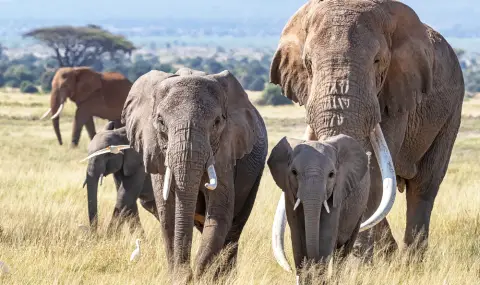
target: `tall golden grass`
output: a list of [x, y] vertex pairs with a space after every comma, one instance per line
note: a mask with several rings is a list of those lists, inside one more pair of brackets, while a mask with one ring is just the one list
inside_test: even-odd
[[[82, 187], [86, 165], [78, 161], [85, 157], [89, 140], [84, 130], [78, 149], [70, 149], [68, 145], [58, 146], [49, 120], [37, 121], [48, 107], [48, 96], [0, 93], [0, 259], [10, 266], [10, 274], [0, 274], [0, 284], [166, 284], [169, 280], [165, 255], [158, 223], [149, 213], [142, 209], [140, 214], [145, 236], [142, 241], [142, 257], [137, 263], [129, 264], [129, 256], [135, 247], [134, 242], [139, 233], [130, 234], [125, 228], [119, 236], [107, 237], [106, 228], [112, 213], [116, 194], [112, 177], [107, 177], [99, 192], [99, 230], [97, 236], [82, 231], [79, 225], [88, 225], [86, 192]], [[400, 251], [389, 261], [377, 256], [373, 265], [363, 265], [352, 259], [340, 266], [334, 266], [332, 281], [336, 284], [480, 284], [480, 168], [477, 163], [480, 152], [480, 118], [475, 117], [479, 110], [475, 105], [479, 103], [472, 100], [465, 103], [466, 111], [447, 175], [436, 200], [432, 216], [430, 243], [424, 262], [415, 264]], [[238, 266], [228, 274], [217, 278], [209, 271], [196, 284], [291, 284], [296, 281], [294, 274], [285, 272], [275, 263], [271, 248], [271, 223], [280, 192], [266, 169], [252, 213], [240, 240]], [[283, 136], [301, 137], [304, 129], [303, 108], [296, 106], [259, 108], [268, 126], [270, 148]], [[398, 194], [393, 211], [388, 216], [395, 237], [401, 245], [405, 223], [405, 194]], [[68, 103], [60, 122], [65, 143], [71, 140], [71, 123], [74, 106]], [[286, 243], [287, 258], [293, 263], [288, 229]], [[194, 257], [199, 245], [199, 234], [195, 231], [192, 253]], [[106, 121], [97, 120], [97, 131]]]

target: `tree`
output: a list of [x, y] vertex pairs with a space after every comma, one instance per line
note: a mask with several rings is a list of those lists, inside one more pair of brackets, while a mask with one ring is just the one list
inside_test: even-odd
[[247, 88], [248, 90], [255, 91], [260, 91], [264, 90], [265, 86], [265, 80], [263, 78], [259, 77], [257, 77]]
[[23, 93], [30, 93], [30, 94], [34, 93], [38, 93], [38, 91], [37, 87], [34, 86], [32, 82], [27, 81], [23, 81], [20, 85], [20, 91]]
[[284, 96], [283, 97], [281, 89], [278, 85], [268, 84], [262, 94], [260, 99], [257, 102], [258, 105], [270, 105], [274, 106], [283, 105], [290, 105], [294, 103], [291, 100]]
[[130, 54], [135, 48], [132, 42], [128, 41], [124, 36], [112, 34], [98, 26], [93, 25], [89, 25], [84, 27], [62, 26], [57, 26], [45, 28], [35, 29], [24, 34], [23, 36], [33, 38], [45, 44], [53, 50], [56, 58], [60, 67], [91, 66], [96, 62], [101, 60], [103, 56], [108, 55], [113, 58], [119, 53]]

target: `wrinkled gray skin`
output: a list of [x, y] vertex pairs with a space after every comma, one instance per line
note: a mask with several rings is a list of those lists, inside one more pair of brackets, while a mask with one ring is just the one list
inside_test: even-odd
[[[452, 149], [460, 126], [464, 87], [462, 72], [456, 54], [447, 41], [436, 31], [422, 22], [411, 8], [399, 1], [377, 0], [327, 0], [307, 2], [292, 16], [282, 32], [278, 48], [272, 60], [270, 79], [272, 83], [280, 85], [287, 97], [306, 107], [306, 122], [312, 130], [307, 138], [311, 140], [323, 139], [340, 134], [349, 135], [359, 142], [365, 150], [374, 153], [368, 137], [376, 125], [380, 125], [393, 161], [400, 191], [406, 190], [407, 207], [405, 232], [403, 242], [416, 253], [423, 253], [427, 246], [431, 214], [435, 199], [448, 167]], [[398, 248], [387, 221], [383, 219], [379, 224], [359, 235], [361, 254], [372, 254], [373, 243], [385, 241], [385, 248], [389, 253]], [[364, 219], [369, 218], [378, 207], [382, 196], [382, 180], [376, 157], [372, 155], [370, 195]]]
[[[141, 205], [158, 219], [158, 215], [152, 188], [150, 175], [145, 173], [141, 155], [132, 149], [125, 149], [122, 154], [113, 154], [109, 153], [100, 155], [89, 159], [88, 163], [85, 183], [87, 187], [88, 203], [88, 212], [90, 224], [93, 229], [97, 229], [97, 198], [99, 179], [102, 173], [104, 177], [112, 173], [113, 175], [117, 190], [117, 199], [112, 217], [108, 229], [109, 234], [115, 231], [126, 221], [129, 221], [131, 232], [137, 227], [141, 227], [136, 200], [140, 199]], [[114, 122], [109, 122], [104, 129], [93, 138], [88, 147], [88, 151], [89, 155], [110, 145], [129, 145], [125, 128], [113, 129]]]
[[[342, 254], [344, 257], [352, 250], [367, 203], [370, 183], [368, 169], [368, 158], [363, 149], [353, 138], [345, 135], [339, 135], [322, 142], [301, 140], [284, 137], [272, 150], [267, 162], [271, 173], [276, 183], [285, 193], [287, 219], [291, 233], [291, 237], [295, 263], [298, 272], [302, 267], [302, 262], [306, 260], [318, 262], [325, 264], [336, 250], [343, 247]], [[294, 211], [294, 206], [298, 198], [302, 201]], [[328, 214], [323, 204], [326, 200], [330, 211]]]
[[[170, 270], [174, 273], [176, 283], [186, 283], [192, 276], [190, 266], [192, 235], [194, 223], [202, 233], [202, 240], [196, 259], [196, 276], [200, 275], [211, 260], [225, 246], [232, 245], [233, 249], [229, 256], [229, 263], [233, 264], [236, 258], [240, 235], [252, 209], [266, 160], [268, 144], [265, 126], [261, 116], [250, 102], [247, 95], [236, 78], [227, 71], [211, 75], [188, 69], [181, 69], [175, 75], [154, 70], [140, 77], [133, 85], [124, 107], [122, 119], [126, 126], [128, 138], [136, 150], [143, 154], [143, 160], [148, 173], [152, 173], [152, 181], [163, 233]], [[172, 168], [173, 178], [168, 199], [164, 201], [162, 193], [165, 164]], [[218, 180], [218, 185], [215, 190], [207, 190], [204, 185], [208, 182], [206, 168], [213, 163], [215, 167]], [[184, 276], [185, 280], [179, 280], [177, 276]]]

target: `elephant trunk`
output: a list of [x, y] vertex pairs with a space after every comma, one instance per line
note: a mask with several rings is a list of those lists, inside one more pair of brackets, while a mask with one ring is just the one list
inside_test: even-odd
[[190, 260], [195, 211], [198, 193], [201, 186], [201, 182], [207, 166], [206, 163], [212, 156], [212, 151], [204, 131], [192, 126], [189, 123], [175, 127], [171, 132], [167, 154], [167, 165], [170, 169], [176, 186], [175, 191], [175, 201], [176, 205], [175, 220], [174, 247], [174, 263], [177, 270], [188, 269]]
[[98, 202], [97, 200], [98, 188], [98, 184], [100, 176], [101, 175], [92, 175], [87, 173], [86, 183], [87, 187], [88, 210], [89, 219], [90, 225], [92, 229], [96, 229], [98, 224], [97, 207]]
[[64, 104], [65, 102], [60, 95], [60, 91], [56, 90], [52, 90], [51, 103], [51, 111], [49, 111], [53, 114], [51, 118], [52, 120], [53, 127], [58, 141], [61, 146], [63, 143], [59, 125], [60, 121], [60, 115], [63, 110]]
[[303, 186], [299, 185], [298, 193], [302, 196], [300, 198], [303, 206], [305, 225], [305, 236], [307, 256], [309, 260], [316, 262], [320, 262], [320, 220], [323, 202], [325, 194], [325, 188], [318, 192], [318, 188], [321, 183], [315, 183], [316, 181], [311, 180]]

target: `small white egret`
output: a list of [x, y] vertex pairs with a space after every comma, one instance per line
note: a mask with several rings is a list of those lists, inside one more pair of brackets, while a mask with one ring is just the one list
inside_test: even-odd
[[11, 271], [9, 269], [8, 267], [4, 262], [0, 261], [0, 273], [7, 274]]
[[136, 239], [136, 248], [132, 253], [130, 258], [130, 262], [135, 261], [133, 260], [138, 260], [140, 257], [140, 240], [138, 239]]

